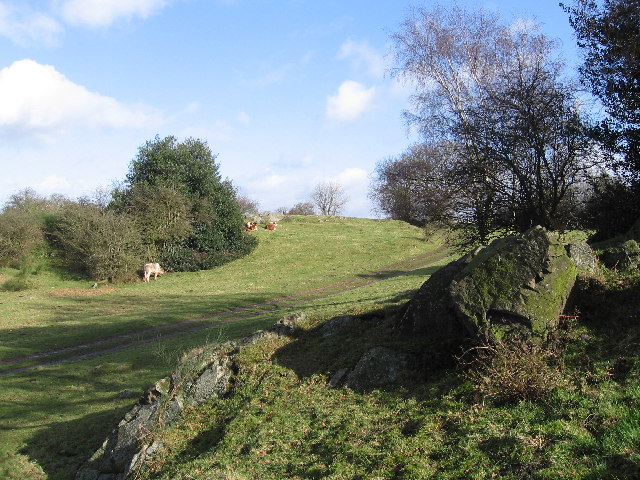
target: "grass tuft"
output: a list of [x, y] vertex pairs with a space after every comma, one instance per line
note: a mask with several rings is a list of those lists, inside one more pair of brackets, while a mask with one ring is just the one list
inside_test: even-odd
[[0, 287], [1, 290], [7, 292], [18, 292], [30, 289], [32, 287], [32, 283], [28, 279], [21, 276], [16, 276], [4, 281]]
[[544, 346], [531, 344], [526, 342], [501, 342], [494, 345], [487, 345], [475, 348], [471, 353], [472, 359], [467, 361], [464, 376], [473, 383], [477, 392], [482, 398], [504, 403], [515, 403], [521, 401], [534, 401], [546, 399], [556, 388], [568, 388], [570, 384], [564, 372], [562, 353], [558, 347], [549, 345]]

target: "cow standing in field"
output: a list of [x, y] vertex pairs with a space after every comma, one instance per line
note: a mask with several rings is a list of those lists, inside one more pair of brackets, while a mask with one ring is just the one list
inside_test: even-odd
[[143, 269], [144, 271], [144, 281], [149, 282], [151, 274], [155, 275], [154, 276], [154, 280], [157, 280], [157, 276], [165, 273], [158, 263], [149, 263], [144, 265]]

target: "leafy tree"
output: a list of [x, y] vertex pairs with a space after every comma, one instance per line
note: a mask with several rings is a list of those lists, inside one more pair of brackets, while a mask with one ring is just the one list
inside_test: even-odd
[[329, 215], [333, 216], [338, 215], [342, 212], [348, 200], [348, 198], [341, 185], [335, 182], [322, 182], [317, 185], [312, 192], [311, 199], [313, 203], [319, 211], [321, 215]]
[[450, 163], [448, 145], [415, 144], [397, 157], [390, 157], [378, 163], [369, 196], [374, 201], [381, 212], [393, 219], [405, 221], [413, 225], [420, 226], [442, 220], [449, 212], [453, 194], [447, 180]]
[[605, 176], [594, 180], [593, 195], [587, 206], [589, 226], [597, 230], [596, 239], [608, 238], [627, 231], [640, 216], [640, 0], [605, 0], [601, 2], [590, 0], [575, 0], [573, 7], [561, 4], [570, 15], [570, 21], [576, 33], [579, 46], [584, 54], [584, 62], [580, 69], [582, 81], [600, 101], [604, 107], [606, 116], [592, 131], [593, 137], [597, 139], [609, 154], [610, 165], [618, 178]]
[[562, 228], [567, 222], [558, 214], [567, 210], [565, 203], [574, 197], [571, 190], [589, 165], [586, 161], [589, 148], [575, 100], [575, 90], [562, 79], [562, 64], [554, 57], [555, 45], [533, 26], [504, 26], [497, 16], [483, 11], [470, 11], [454, 6], [417, 9], [392, 38], [395, 42], [396, 65], [393, 74], [415, 82], [416, 92], [412, 97], [413, 111], [406, 113], [408, 122], [419, 127], [428, 143], [448, 142], [457, 152], [452, 155], [451, 177], [455, 193], [452, 217], [469, 242], [486, 242], [494, 232], [506, 230], [523, 231], [536, 223], [549, 228]]
[[587, 227], [597, 231], [590, 240], [599, 241], [626, 233], [630, 228], [640, 217], [640, 183], [630, 183], [626, 178], [605, 173], [590, 180], [591, 192], [585, 203], [585, 218]]
[[585, 54], [584, 63], [580, 69], [582, 80], [605, 107], [607, 116], [596, 132], [598, 138], [604, 142], [612, 151], [622, 155], [621, 160], [613, 164], [635, 177], [636, 181], [640, 181], [640, 0], [606, 0], [599, 2], [592, 0], [576, 0], [573, 7], [561, 4], [570, 15], [570, 21], [576, 33], [579, 46]]
[[186, 233], [181, 240], [177, 231], [172, 233], [171, 248], [164, 251], [162, 260], [168, 268], [179, 270], [190, 270], [211, 268], [250, 252], [257, 240], [242, 233], [243, 216], [237, 201], [235, 191], [230, 181], [221, 179], [215, 158], [205, 141], [189, 138], [180, 143], [172, 135], [162, 139], [157, 136], [154, 140], [146, 142], [139, 150], [131, 164], [124, 185], [115, 193], [113, 207], [133, 212], [138, 208], [143, 218], [148, 210], [141, 202], [135, 203], [135, 189], [141, 189], [153, 195], [153, 191], [163, 192], [166, 200], [171, 199], [170, 203], [155, 202], [153, 211], [164, 210], [163, 218], [167, 220], [174, 214], [169, 211], [178, 204], [189, 207], [188, 215], [191, 224], [189, 229], [185, 228], [186, 216], [181, 214], [180, 220], [172, 216], [173, 227], [180, 225], [179, 231]]
[[39, 196], [32, 188], [27, 188], [10, 196], [3, 210], [8, 211], [10, 210], [24, 212], [41, 218], [45, 218], [60, 211], [63, 206], [71, 202], [69, 199], [62, 195], [54, 194], [48, 197]]
[[176, 248], [181, 250], [185, 239], [189, 237], [193, 230], [191, 211], [191, 204], [185, 196], [175, 190], [165, 187], [152, 187], [143, 183], [134, 185], [127, 193], [127, 200], [123, 211], [133, 218], [142, 236], [143, 241], [148, 247], [147, 260], [151, 261], [155, 258], [164, 258], [175, 253]]
[[39, 196], [33, 189], [28, 188], [15, 194], [11, 195], [0, 214], [0, 265], [19, 265], [33, 260], [34, 256], [45, 251], [46, 247], [45, 227], [46, 221], [58, 212], [69, 200], [62, 196], [56, 195], [47, 198]]

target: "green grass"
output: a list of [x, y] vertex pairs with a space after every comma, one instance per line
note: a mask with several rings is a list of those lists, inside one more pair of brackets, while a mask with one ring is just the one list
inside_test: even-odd
[[[116, 397], [125, 390], [139, 392], [175, 369], [182, 352], [203, 343], [238, 338], [271, 324], [288, 312], [304, 311], [308, 317], [298, 338], [265, 341], [242, 351], [234, 394], [187, 410], [183, 420], [157, 435], [165, 449], [138, 475], [138, 480], [165, 479], [447, 479], [640, 479], [640, 276], [617, 275], [580, 281], [575, 300], [578, 312], [554, 342], [521, 354], [522, 362], [505, 362], [499, 357], [475, 378], [464, 366], [427, 370], [428, 376], [411, 375], [395, 386], [366, 392], [327, 388], [328, 379], [340, 368], [353, 366], [371, 346], [416, 349], [421, 342], [395, 336], [393, 320], [409, 297], [445, 259], [403, 275], [375, 274], [380, 268], [439, 249], [439, 242], [424, 243], [419, 230], [397, 222], [345, 219], [320, 222], [315, 218], [296, 218], [275, 232], [259, 231], [260, 245], [249, 257], [208, 272], [168, 274], [155, 283], [105, 286], [93, 291], [90, 281], [64, 280], [45, 270], [34, 276], [31, 290], [0, 293], [0, 359], [42, 351], [207, 315], [203, 329], [173, 337], [140, 336], [137, 346], [86, 359], [0, 376], [0, 478], [68, 480], [87, 456], [94, 452], [136, 399]], [[360, 314], [364, 322], [329, 338], [322, 335], [321, 324], [335, 315]], [[356, 288], [325, 296], [285, 297], [354, 278]], [[258, 304], [254, 316], [224, 316], [238, 306]], [[519, 371], [528, 354], [537, 368]], [[38, 360], [24, 360], [11, 366], [33, 367]], [[16, 273], [8, 270], [0, 272], [6, 278]], [[523, 388], [537, 383], [545, 388]], [[0, 373], [10, 367], [0, 363]]]
[[[271, 324], [288, 312], [302, 310], [317, 321], [339, 314], [389, 308], [406, 300], [408, 292], [418, 288], [435, 266], [374, 283], [382, 278], [374, 272], [407, 259], [436, 251], [442, 247], [441, 241], [424, 242], [421, 230], [400, 222], [357, 219], [327, 219], [299, 217], [281, 224], [277, 232], [257, 231], [260, 245], [251, 255], [214, 270], [190, 273], [170, 273], [148, 284], [101, 285], [94, 290], [93, 282], [41, 267], [35, 275], [29, 275], [30, 289], [14, 292], [0, 292], [0, 478], [33, 479], [70, 479], [78, 467], [100, 444], [136, 399], [117, 399], [118, 394], [127, 390], [141, 392], [159, 378], [171, 372], [184, 351], [206, 342], [240, 337]], [[138, 342], [134, 347], [76, 361], [47, 366], [36, 366], [42, 363], [117, 345], [122, 340], [110, 340], [95, 347], [33, 358], [27, 357], [116, 336], [131, 335], [128, 341]], [[317, 299], [308, 296], [264, 304], [269, 301], [354, 279], [364, 287]], [[161, 337], [164, 333], [178, 331], [170, 325], [197, 317], [202, 330], [171, 337]], [[0, 268], [0, 284], [18, 275], [20, 270]], [[256, 316], [231, 315], [239, 306], [252, 306]], [[151, 333], [148, 329], [166, 325], [166, 330]], [[5, 375], [1, 374], [16, 367], [25, 370]], [[443, 257], [436, 265], [447, 262]]]
[[[549, 375], [562, 375], [562, 381], [531, 395], [513, 391], [510, 385], [502, 386], [504, 396], [487, 395], [482, 386], [474, 384], [461, 368], [436, 372], [429, 378], [408, 378], [402, 385], [360, 393], [346, 388], [327, 389], [328, 378], [340, 367], [353, 365], [364, 351], [374, 345], [399, 343], [392, 337], [392, 323], [377, 315], [367, 316], [366, 324], [327, 339], [311, 324], [300, 338], [261, 343], [241, 353], [240, 375], [233, 398], [215, 399], [189, 411], [183, 420], [158, 436], [164, 447], [163, 454], [155, 458], [137, 478], [142, 479], [425, 479], [638, 479], [640, 474], [640, 363], [637, 349], [640, 332], [640, 281], [633, 279], [600, 286], [602, 290], [584, 289], [578, 304], [591, 310], [583, 312], [581, 321], [568, 326], [558, 341], [525, 354], [539, 359], [537, 376], [528, 369], [522, 373], [518, 362], [495, 364], [504, 371], [517, 383], [520, 379], [538, 381]], [[543, 361], [561, 355], [547, 366]]]

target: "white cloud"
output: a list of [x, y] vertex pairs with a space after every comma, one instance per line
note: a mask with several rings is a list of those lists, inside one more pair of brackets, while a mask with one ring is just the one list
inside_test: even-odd
[[226, 122], [220, 120], [216, 120], [209, 123], [201, 125], [191, 125], [184, 128], [179, 131], [179, 137], [190, 137], [203, 139], [213, 144], [214, 146], [219, 143], [228, 142], [233, 140], [233, 128]]
[[360, 184], [368, 181], [368, 173], [364, 169], [358, 168], [348, 168], [339, 173], [336, 180], [339, 184], [346, 187], [347, 186], [355, 184]]
[[356, 68], [365, 70], [369, 74], [378, 79], [383, 78], [387, 65], [383, 56], [365, 41], [359, 42], [349, 39], [341, 46], [338, 56], [341, 59], [350, 59], [352, 63]]
[[26, 59], [15, 62], [0, 71], [0, 134], [49, 134], [74, 126], [83, 126], [120, 129], [144, 127], [159, 122], [158, 115], [147, 107], [126, 105], [112, 98], [88, 91], [85, 87], [73, 83], [51, 66], [40, 64], [32, 60]]
[[26, 46], [34, 44], [42, 44], [48, 46], [52, 46], [58, 44], [58, 37], [62, 34], [63, 29], [59, 22], [52, 17], [44, 13], [31, 11], [23, 4], [0, 2], [0, 35], [7, 37], [14, 43], [19, 45]]
[[366, 112], [370, 107], [376, 92], [375, 87], [367, 88], [358, 82], [352, 81], [345, 81], [340, 86], [336, 94], [328, 98], [326, 109], [326, 115], [330, 120], [345, 121], [351, 121], [356, 119]]
[[121, 18], [129, 19], [135, 17], [139, 17], [145, 19], [157, 11], [165, 7], [170, 2], [167, 0], [63, 0], [59, 7], [61, 14], [65, 21], [73, 25], [83, 25], [91, 27], [107, 27], [117, 20]]
[[68, 189], [71, 185], [70, 181], [66, 178], [56, 175], [52, 175], [43, 179], [36, 188], [37, 191], [42, 193], [49, 194], [56, 193]]

